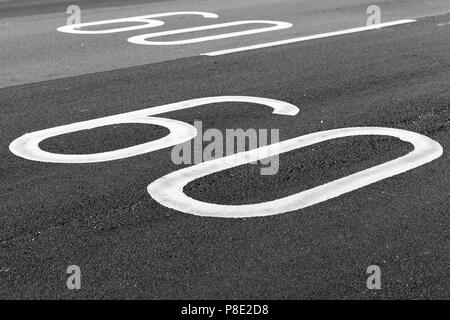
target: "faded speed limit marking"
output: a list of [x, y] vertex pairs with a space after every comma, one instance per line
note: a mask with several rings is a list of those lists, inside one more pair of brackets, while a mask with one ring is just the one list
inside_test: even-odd
[[[181, 45], [209, 41], [237, 37], [254, 34], [274, 31], [292, 27], [292, 23], [268, 20], [243, 20], [224, 23], [189, 28], [185, 28], [139, 35], [128, 38], [128, 42], [141, 45]], [[107, 34], [152, 28], [164, 25], [164, 21], [153, 19], [164, 17], [179, 15], [199, 15], [205, 18], [218, 18], [218, 14], [207, 12], [170, 12], [164, 13], [133, 17], [107, 20], [93, 22], [72, 24], [57, 28], [58, 31], [65, 33], [92, 35], [97, 34]], [[197, 38], [173, 41], [150, 41], [146, 39], [178, 34], [231, 27], [242, 25], [248, 25], [251, 24], [267, 24], [272, 26], [240, 31], [201, 37]], [[87, 27], [121, 23], [129, 23], [134, 21], [139, 25], [103, 30], [79, 30]]]

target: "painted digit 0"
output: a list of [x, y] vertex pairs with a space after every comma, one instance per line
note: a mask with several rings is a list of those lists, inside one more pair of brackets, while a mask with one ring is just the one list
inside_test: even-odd
[[[353, 127], [313, 133], [249, 151], [236, 154], [222, 158], [205, 162], [173, 172], [155, 181], [148, 186], [148, 192], [158, 203], [175, 210], [199, 216], [227, 218], [244, 218], [275, 215], [308, 207], [328, 200], [418, 167], [440, 157], [443, 152], [441, 145], [428, 137], [409, 131], [397, 129], [377, 127]], [[221, 205], [199, 201], [187, 196], [182, 189], [189, 183], [211, 174], [283, 153], [333, 139], [355, 136], [365, 136], [368, 135], [377, 135], [394, 137], [410, 143], [414, 146], [414, 150], [406, 155], [365, 170], [284, 198], [255, 204], [241, 205]]]
[[[260, 33], [274, 31], [292, 27], [292, 24], [280, 21], [258, 20], [250, 20], [246, 21], [238, 21], [226, 23], [216, 24], [198, 27], [180, 29], [134, 36], [128, 39], [128, 42], [143, 45], [176, 45], [196, 43], [214, 40], [229, 38]], [[234, 32], [216, 35], [202, 37], [190, 39], [173, 41], [150, 41], [146, 39], [165, 36], [199, 31], [222, 28], [240, 25], [247, 25], [250, 24], [268, 24], [274, 26], [251, 29], [250, 30]]]

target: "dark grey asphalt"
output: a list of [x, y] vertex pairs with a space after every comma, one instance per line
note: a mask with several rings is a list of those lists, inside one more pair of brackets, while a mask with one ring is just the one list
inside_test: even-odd
[[[450, 14], [422, 19], [410, 25], [218, 57], [196, 57], [9, 88], [0, 90], [0, 298], [142, 298], [159, 299], [234, 298], [238, 299], [387, 298], [450, 298], [449, 270], [450, 120], [450, 25], [438, 26], [450, 21]], [[282, 140], [313, 132], [343, 127], [378, 126], [406, 129], [429, 136], [444, 147], [444, 155], [434, 162], [335, 199], [296, 212], [263, 218], [236, 220], [202, 218], [173, 211], [158, 204], [146, 193], [146, 186], [158, 178], [180, 168], [170, 161], [170, 149], [128, 159], [106, 163], [77, 165], [36, 163], [19, 158], [9, 152], [8, 143], [25, 133], [55, 126], [189, 99], [216, 95], [242, 95], [272, 98], [296, 104], [302, 111], [295, 117], [275, 116], [266, 109], [243, 104], [241, 108], [207, 106], [166, 114], [171, 118], [192, 123], [197, 118], [210, 128], [279, 128]], [[187, 193], [199, 199], [228, 204], [252, 203], [285, 196], [397, 157], [408, 152], [408, 146], [388, 138], [351, 138], [326, 143], [281, 155], [280, 173], [275, 176], [261, 177], [256, 166], [245, 166], [203, 178], [188, 186]], [[45, 150], [71, 153], [108, 150], [158, 138], [166, 133], [162, 128], [134, 125], [103, 129], [50, 139], [43, 144]], [[73, 263], [82, 268], [83, 290], [73, 293], [65, 288], [66, 268]], [[383, 291], [367, 291], [365, 269], [372, 264], [381, 266]]]

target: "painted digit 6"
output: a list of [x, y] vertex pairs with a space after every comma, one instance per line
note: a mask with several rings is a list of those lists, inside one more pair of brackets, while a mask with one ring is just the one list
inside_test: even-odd
[[[256, 104], [266, 106], [273, 108], [273, 113], [283, 115], [295, 115], [300, 111], [297, 107], [288, 103], [272, 99], [243, 96], [219, 96], [189, 100], [111, 116], [90, 120], [38, 131], [24, 135], [15, 140], [10, 144], [9, 149], [18, 156], [26, 159], [43, 162], [62, 163], [92, 163], [109, 161], [127, 158], [151, 152], [176, 145], [188, 141], [198, 135], [195, 127], [187, 123], [171, 119], [156, 117], [152, 116], [164, 113], [210, 104], [215, 104], [225, 102], [243, 102]], [[39, 147], [39, 143], [47, 139], [65, 134], [117, 124], [127, 124], [129, 123], [153, 124], [166, 127], [170, 132], [168, 135], [157, 140], [135, 146], [107, 152], [90, 154], [61, 154], [51, 153], [43, 150]]]
[[[98, 21], [85, 23], [73, 24], [60, 27], [57, 29], [59, 32], [75, 34], [108, 34], [129, 31], [151, 28], [160, 26], [164, 25], [164, 21], [156, 20], [154, 18], [166, 17], [170, 16], [179, 15], [199, 15], [205, 18], [218, 18], [217, 14], [206, 12], [171, 12], [169, 13], [165, 13], [148, 15], [116, 19]], [[134, 26], [102, 30], [80, 30], [80, 28], [84, 28], [94, 26], [99, 26], [111, 24], [125, 23], [129, 23], [132, 22], [140, 23]]]

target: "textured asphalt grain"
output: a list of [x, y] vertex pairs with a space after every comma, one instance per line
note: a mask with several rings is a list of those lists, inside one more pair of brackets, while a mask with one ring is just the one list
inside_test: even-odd
[[[50, 298], [251, 299], [450, 298], [449, 270], [450, 120], [450, 25], [437, 25], [450, 22], [450, 15], [420, 19], [417, 23], [381, 30], [216, 57], [195, 57], [8, 88], [0, 90], [0, 271], [0, 298]], [[76, 165], [32, 162], [15, 156], [8, 151], [9, 142], [28, 132], [189, 99], [219, 95], [240, 95], [266, 97], [290, 102], [301, 109], [296, 117], [273, 115], [268, 108], [244, 104], [218, 104], [169, 113], [164, 116], [190, 123], [202, 119], [204, 128], [278, 128], [282, 140], [313, 132], [344, 127], [377, 126], [406, 129], [426, 135], [442, 144], [445, 154], [433, 162], [403, 174], [299, 211], [262, 218], [229, 220], [197, 217], [168, 209], [155, 202], [145, 190], [149, 183], [180, 168], [170, 161], [170, 148], [127, 159], [104, 163]], [[285, 154], [280, 158], [280, 172], [274, 177], [260, 177], [257, 166], [244, 166], [199, 179], [186, 188], [188, 194], [210, 202], [231, 204], [260, 202], [291, 194], [406, 154], [411, 147], [394, 139], [362, 137], [336, 140]], [[112, 127], [48, 139], [42, 148], [65, 153], [103, 151], [155, 139], [164, 135], [166, 130], [153, 126], [132, 125]], [[82, 269], [82, 291], [73, 292], [66, 289], [66, 268], [74, 263]], [[366, 268], [374, 263], [382, 269], [382, 291], [369, 291], [366, 287]]]

